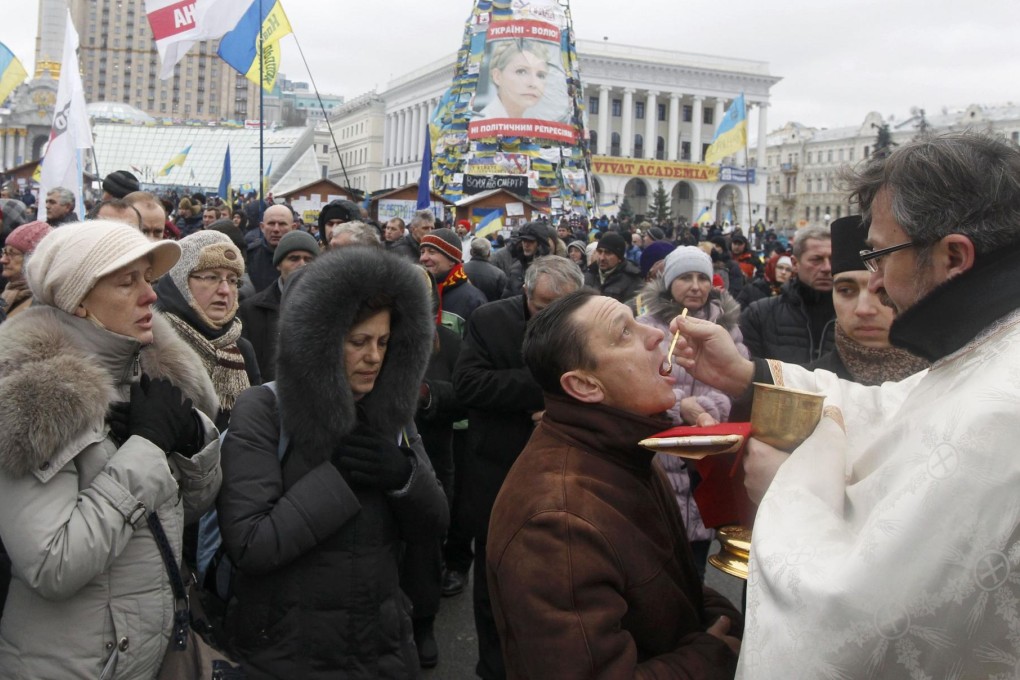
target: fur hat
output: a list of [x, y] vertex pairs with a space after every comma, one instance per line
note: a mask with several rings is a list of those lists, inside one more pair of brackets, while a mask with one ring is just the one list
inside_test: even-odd
[[664, 241], [654, 241], [643, 250], [639, 261], [642, 277], [647, 277], [653, 265], [657, 262], [666, 258], [676, 247], [674, 244]]
[[117, 170], [107, 175], [102, 184], [103, 190], [115, 198], [121, 199], [131, 193], [138, 191], [140, 187], [138, 179], [131, 173], [125, 170]]
[[155, 279], [168, 272], [181, 257], [181, 249], [177, 242], [166, 241], [150, 242], [136, 227], [119, 222], [107, 220], [94, 220], [53, 230], [39, 242], [27, 264], [26, 278], [33, 295], [43, 303], [72, 314], [101, 278], [143, 257], [152, 256], [152, 274]]
[[663, 278], [667, 291], [675, 279], [686, 273], [695, 272], [703, 274], [711, 280], [713, 276], [713, 267], [711, 259], [704, 251], [697, 247], [691, 246], [681, 246], [672, 251], [665, 259]]
[[437, 250], [453, 261], [459, 263], [463, 261], [461, 242], [460, 237], [452, 230], [448, 228], [442, 228], [433, 231], [423, 236], [420, 242], [420, 246], [424, 247], [428, 246]]
[[44, 237], [50, 233], [52, 229], [45, 221], [34, 221], [22, 225], [11, 231], [6, 240], [5, 244], [19, 250], [26, 255], [32, 253]]
[[865, 271], [866, 267], [860, 256], [860, 251], [866, 249], [867, 230], [863, 225], [861, 215], [851, 215], [833, 221], [830, 226], [832, 252], [831, 259], [832, 276], [849, 271]]
[[610, 232], [602, 236], [598, 242], [597, 248], [605, 250], [614, 254], [622, 260], [626, 254], [627, 245], [622, 236], [614, 232]]
[[361, 219], [360, 208], [352, 201], [341, 199], [336, 199], [324, 206], [320, 211], [318, 219], [318, 225], [320, 232], [324, 236], [324, 231], [326, 223], [330, 220], [340, 219], [346, 222]]
[[294, 230], [284, 235], [280, 240], [273, 254], [273, 263], [275, 267], [280, 264], [286, 256], [292, 252], [299, 251], [308, 252], [315, 256], [319, 254], [319, 248], [315, 238], [306, 232], [299, 230]]

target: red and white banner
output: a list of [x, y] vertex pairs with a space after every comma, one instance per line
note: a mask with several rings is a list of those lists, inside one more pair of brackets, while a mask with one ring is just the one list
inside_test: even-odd
[[67, 14], [61, 71], [54, 108], [54, 114], [49, 141], [43, 160], [40, 178], [40, 201], [44, 201], [47, 193], [54, 188], [61, 187], [68, 189], [75, 195], [75, 209], [79, 217], [84, 219], [84, 202], [82, 198], [83, 164], [82, 150], [92, 148], [92, 138], [79, 66], [78, 56], [79, 38], [68, 9]]
[[180, 61], [195, 42], [218, 39], [234, 28], [250, 4], [233, 0], [145, 0], [145, 7], [148, 19], [161, 61], [161, 79], [167, 79], [173, 76], [174, 66]]
[[495, 118], [482, 121], [472, 121], [469, 125], [469, 139], [480, 139], [498, 136], [517, 137], [532, 137], [550, 139], [572, 144], [577, 142], [577, 134], [575, 126], [556, 122], [534, 119], [506, 118]]

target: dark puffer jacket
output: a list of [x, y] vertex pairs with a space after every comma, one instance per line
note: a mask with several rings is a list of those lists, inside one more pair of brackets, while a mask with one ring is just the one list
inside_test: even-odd
[[[447, 503], [416, 434], [411, 424], [434, 335], [424, 276], [413, 266], [378, 249], [354, 246], [321, 256], [289, 286], [281, 317], [277, 372], [278, 400], [265, 388], [247, 390], [238, 400], [224, 446], [224, 483], [217, 503], [224, 547], [237, 568], [234, 580], [235, 596], [227, 612], [227, 638], [252, 678], [353, 679], [401, 679], [418, 677], [418, 661], [413, 641], [409, 602], [399, 589], [398, 560], [404, 542], [438, 542], [448, 523]], [[359, 421], [380, 435], [409, 444], [414, 451], [412, 475], [406, 488], [392, 492], [350, 486], [330, 462], [331, 453]], [[394, 298], [390, 338], [382, 368], [371, 393], [356, 403], [345, 375], [341, 346], [355, 319], [358, 302], [384, 292]], [[281, 423], [292, 439], [282, 466], [276, 457]]]
[[[835, 348], [835, 314], [833, 309], [831, 319], [824, 327], [820, 337], [815, 337], [811, 329], [810, 317], [801, 291], [803, 287], [795, 278], [784, 285], [780, 295], [756, 301], [741, 314], [740, 327], [746, 347], [753, 358], [768, 358], [805, 366]], [[827, 309], [832, 309], [831, 294], [827, 300]], [[821, 298], [817, 304], [826, 305], [826, 299]]]
[[598, 291], [603, 295], [611, 297], [623, 303], [630, 301], [640, 290], [644, 284], [639, 267], [628, 260], [623, 260], [621, 264], [607, 277], [604, 283], [600, 280], [598, 262], [592, 264], [585, 275], [585, 286]]

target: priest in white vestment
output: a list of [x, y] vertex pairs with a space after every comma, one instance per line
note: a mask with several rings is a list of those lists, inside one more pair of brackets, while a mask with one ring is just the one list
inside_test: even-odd
[[869, 250], [861, 254], [871, 273], [868, 288], [899, 312], [890, 336], [892, 343], [932, 362], [931, 368], [897, 383], [868, 387], [838, 379], [833, 373], [770, 361], [749, 362], [739, 357], [725, 332], [692, 318], [674, 320], [672, 329], [682, 332], [676, 360], [696, 377], [739, 398], [755, 380], [826, 394], [824, 414], [814, 433], [789, 456], [753, 439], [749, 444], [745, 469], [774, 475], [759, 506], [752, 541], [745, 632], [737, 676], [744, 679], [957, 678], [1020, 678], [1020, 150], [996, 138], [966, 132], [925, 138], [897, 148], [888, 158], [874, 159], [850, 178], [851, 189], [869, 226]]

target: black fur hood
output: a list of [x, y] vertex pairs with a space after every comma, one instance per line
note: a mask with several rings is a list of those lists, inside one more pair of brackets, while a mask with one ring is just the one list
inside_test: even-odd
[[[673, 300], [665, 285], [664, 278], [660, 275], [648, 282], [640, 292], [642, 303], [647, 313], [666, 325], [683, 310], [683, 306]], [[714, 288], [710, 291], [706, 307], [697, 316], [711, 320], [722, 326], [728, 331], [732, 331], [739, 323], [741, 308], [738, 302], [726, 291], [719, 291]], [[705, 315], [706, 310], [710, 312]]]
[[435, 332], [430, 307], [428, 280], [423, 270], [403, 258], [370, 246], [350, 246], [322, 255], [301, 271], [298, 279], [288, 282], [281, 307], [277, 368], [277, 384], [284, 427], [301, 450], [327, 457], [340, 439], [354, 429], [357, 417], [353, 395], [345, 375], [342, 346], [362, 301], [382, 292], [394, 298], [390, 337], [383, 365], [372, 392], [357, 403], [369, 425], [377, 432], [396, 435], [414, 417], [420, 387], [430, 355]]
[[70, 444], [94, 431], [101, 439], [109, 403], [124, 400], [123, 386], [136, 380], [134, 360], [137, 353], [139, 370], [150, 376], [170, 379], [210, 419], [215, 419], [218, 403], [211, 382], [198, 356], [176, 334], [168, 322], [157, 313], [153, 315], [153, 343], [143, 348], [136, 340], [105, 331], [87, 320], [78, 318], [54, 308], [37, 305], [0, 325], [0, 470], [15, 478], [24, 476], [63, 452], [68, 458], [54, 461], [61, 466], [79, 451], [64, 451]]

